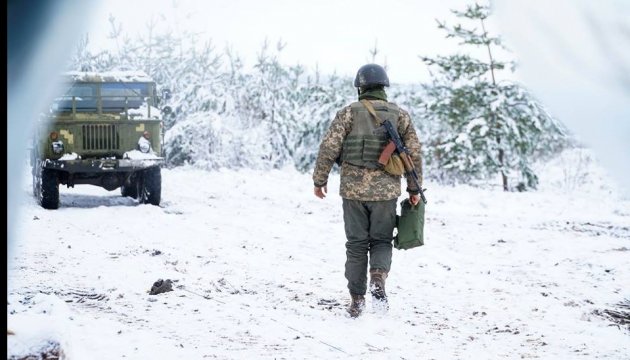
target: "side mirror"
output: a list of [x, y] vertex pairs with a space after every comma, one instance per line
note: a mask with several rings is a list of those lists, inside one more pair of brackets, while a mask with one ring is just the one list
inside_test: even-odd
[[162, 89], [161, 94], [162, 92], [161, 97], [163, 100], [167, 100], [171, 98], [172, 96], [171, 90], [167, 88], [166, 89]]

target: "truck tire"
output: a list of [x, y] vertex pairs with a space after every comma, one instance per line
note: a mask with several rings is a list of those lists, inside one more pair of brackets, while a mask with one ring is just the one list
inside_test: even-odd
[[140, 203], [153, 205], [158, 206], [161, 200], [161, 167], [153, 167], [143, 171], [138, 187], [139, 193], [138, 199]]
[[132, 175], [128, 181], [130, 185], [126, 186], [123, 182], [123, 185], [121, 187], [121, 195], [124, 197], [128, 197], [136, 199], [138, 195], [137, 175]]
[[41, 180], [40, 175], [35, 167], [33, 167], [32, 174], [32, 186], [33, 196], [37, 199], [39, 199], [40, 190], [41, 184]]
[[41, 169], [41, 176], [38, 180], [39, 186], [39, 201], [41, 206], [46, 209], [58, 209], [59, 205], [59, 184], [57, 175], [55, 171], [46, 169]]
[[32, 182], [32, 186], [33, 196], [39, 201], [40, 196], [41, 180], [41, 173], [42, 169], [41, 166], [41, 162], [37, 159], [37, 155], [32, 151], [31, 158], [31, 166]]

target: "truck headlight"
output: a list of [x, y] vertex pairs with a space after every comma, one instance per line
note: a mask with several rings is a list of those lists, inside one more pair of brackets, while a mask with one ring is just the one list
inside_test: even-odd
[[62, 141], [58, 140], [59, 141], [53, 141], [51, 144], [52, 149], [53, 153], [58, 154], [60, 154], [64, 152], [64, 145]]

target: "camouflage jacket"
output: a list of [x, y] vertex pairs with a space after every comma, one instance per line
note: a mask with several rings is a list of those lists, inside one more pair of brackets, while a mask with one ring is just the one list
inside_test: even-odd
[[[393, 199], [401, 196], [401, 187], [400, 176], [394, 176], [380, 169], [372, 169], [356, 166], [343, 162], [340, 171], [340, 197], [348, 199], [366, 201], [380, 201]], [[346, 106], [337, 113], [321, 143], [312, 178], [315, 186], [320, 187], [327, 184], [329, 174], [336, 160], [341, 154], [344, 140], [352, 129], [353, 120], [350, 106]], [[402, 139], [412, 155], [412, 159], [419, 177], [419, 182], [422, 186], [422, 172], [421, 145], [408, 112], [401, 108], [398, 123], [398, 131]], [[407, 191], [418, 193], [412, 178], [407, 177]], [[376, 104], [381, 100], [369, 100]]]

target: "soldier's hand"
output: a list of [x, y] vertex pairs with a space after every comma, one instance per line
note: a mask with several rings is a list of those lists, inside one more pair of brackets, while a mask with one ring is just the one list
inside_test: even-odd
[[409, 194], [409, 200], [412, 205], [415, 206], [419, 203], [420, 199], [420, 198], [419, 194]]
[[326, 197], [327, 190], [327, 186], [322, 186], [324, 187], [314, 187], [314, 193], [318, 198], [322, 199]]

